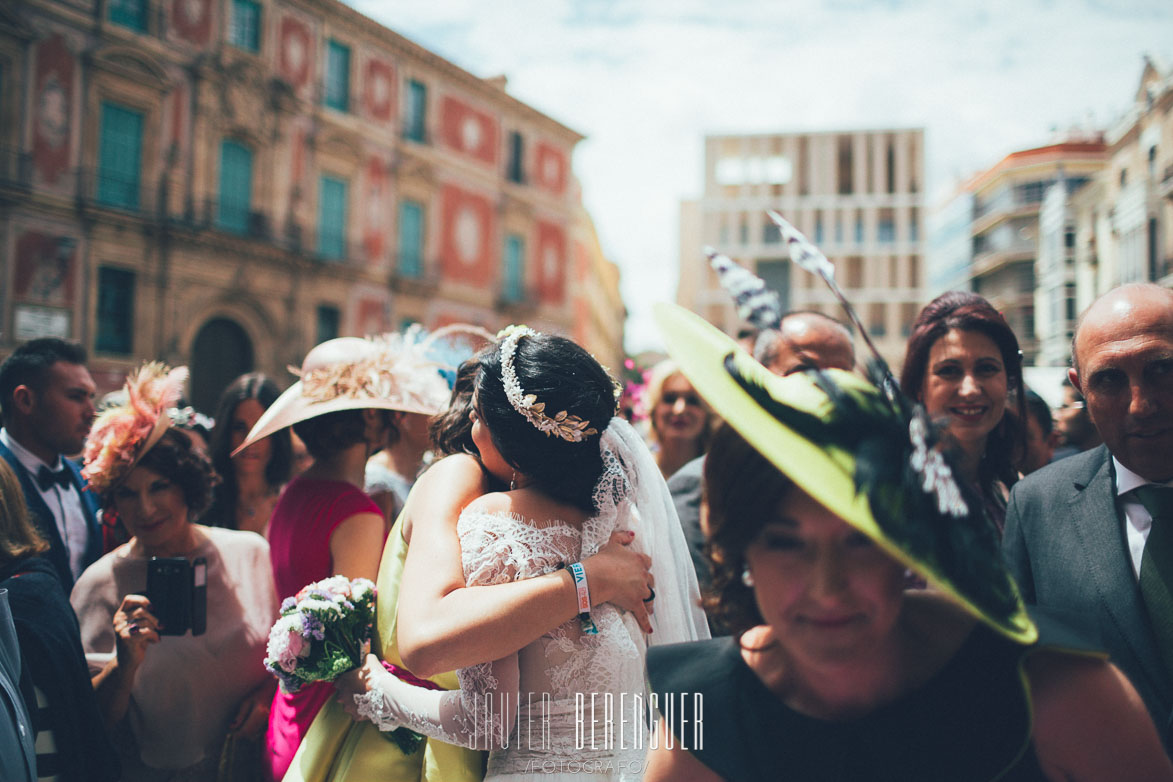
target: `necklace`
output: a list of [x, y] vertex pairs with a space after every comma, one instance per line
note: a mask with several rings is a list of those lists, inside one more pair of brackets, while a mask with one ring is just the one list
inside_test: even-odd
[[236, 505], [237, 515], [251, 520], [257, 516], [260, 509], [270, 512], [272, 508], [273, 502], [277, 496], [275, 492], [270, 491], [260, 495], [255, 495], [246, 501], [245, 497], [241, 496]]

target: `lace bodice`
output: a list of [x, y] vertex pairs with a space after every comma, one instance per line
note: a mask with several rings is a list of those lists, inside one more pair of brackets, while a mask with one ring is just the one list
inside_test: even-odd
[[[572, 766], [605, 774], [616, 780], [638, 779], [647, 740], [645, 687], [643, 673], [644, 639], [635, 621], [607, 603], [591, 609], [598, 634], [584, 634], [576, 617], [506, 658], [458, 670], [461, 691], [441, 692], [413, 687], [388, 674], [375, 678], [372, 691], [358, 698], [360, 711], [386, 730], [402, 725], [450, 743], [490, 750], [489, 774], [565, 771]], [[458, 522], [463, 569], [468, 586], [496, 584], [536, 577], [592, 555], [607, 541], [612, 530], [595, 517], [579, 528], [557, 521], [540, 525], [512, 514], [465, 511]]]

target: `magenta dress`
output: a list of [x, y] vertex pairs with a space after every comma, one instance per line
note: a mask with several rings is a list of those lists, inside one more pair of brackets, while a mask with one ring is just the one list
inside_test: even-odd
[[[381, 513], [379, 507], [361, 490], [349, 483], [298, 477], [285, 488], [272, 514], [269, 530], [270, 553], [275, 584], [280, 600], [292, 596], [307, 584], [333, 575], [329, 545], [332, 534], [342, 521], [358, 513]], [[281, 780], [318, 711], [334, 693], [333, 686], [325, 683], [310, 684], [292, 695], [277, 690], [272, 706], [266, 740], [266, 764], [273, 780]]]

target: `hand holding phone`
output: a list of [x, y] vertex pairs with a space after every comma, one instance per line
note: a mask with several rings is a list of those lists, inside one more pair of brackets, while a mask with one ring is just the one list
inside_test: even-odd
[[158, 622], [150, 610], [149, 600], [144, 596], [137, 594], [128, 594], [123, 599], [113, 618], [113, 628], [116, 638], [116, 651], [119, 667], [124, 670], [136, 670], [145, 657], [148, 646], [159, 641]]

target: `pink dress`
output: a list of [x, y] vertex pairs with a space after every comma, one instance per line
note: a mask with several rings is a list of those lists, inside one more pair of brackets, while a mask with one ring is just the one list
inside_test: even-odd
[[[295, 595], [306, 584], [329, 577], [333, 574], [329, 545], [332, 534], [342, 521], [358, 513], [381, 513], [379, 507], [357, 487], [345, 482], [298, 477], [284, 489], [274, 509], [269, 526], [270, 553], [275, 584], [280, 599]], [[272, 780], [282, 780], [299, 745], [317, 713], [335, 691], [330, 684], [318, 683], [306, 686], [296, 693], [288, 694], [278, 689], [272, 705], [266, 742], [266, 761]]]

